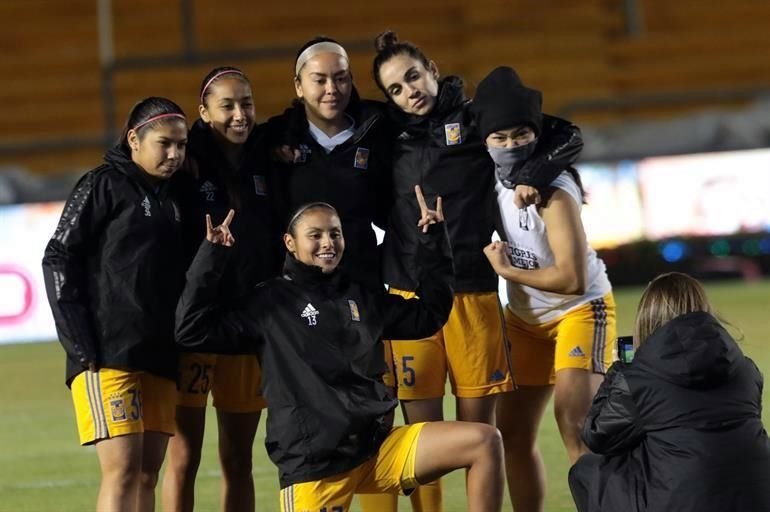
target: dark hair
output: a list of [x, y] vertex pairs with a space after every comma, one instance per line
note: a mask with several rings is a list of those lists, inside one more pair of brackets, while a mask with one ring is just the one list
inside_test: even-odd
[[297, 224], [307, 212], [316, 209], [329, 209], [335, 216], [340, 217], [337, 211], [333, 206], [325, 202], [317, 201], [302, 205], [295, 211], [290, 220], [287, 227], [287, 233], [294, 237], [296, 234], [295, 230]]
[[[296, 53], [294, 62], [296, 67], [297, 60], [304, 51], [308, 48], [318, 43], [324, 42], [328, 42], [337, 44], [342, 46], [338, 41], [330, 37], [322, 35], [319, 35], [314, 38], [307, 41], [300, 47]], [[298, 78], [298, 74], [295, 72], [295, 78]]]
[[397, 55], [405, 54], [412, 58], [421, 62], [427, 70], [430, 68], [430, 61], [420, 48], [408, 41], [400, 42], [396, 33], [392, 31], [384, 31], [377, 36], [374, 42], [375, 49], [377, 52], [373, 62], [373, 71], [374, 79], [379, 88], [388, 96], [387, 92], [379, 76], [379, 71], [382, 65]]
[[[148, 97], [136, 103], [132, 108], [129, 113], [126, 124], [123, 129], [118, 143], [127, 147], [127, 138], [128, 132], [132, 129], [136, 130], [137, 136], [141, 141], [147, 131], [154, 129], [163, 124], [176, 120], [181, 120], [186, 123], [184, 111], [175, 103], [167, 98], [159, 97]], [[164, 117], [150, 122], [146, 122], [155, 117], [164, 115], [165, 114], [171, 114], [176, 116]]]
[[231, 66], [221, 66], [213, 69], [202, 79], [199, 95], [200, 104], [205, 105], [206, 98], [210, 95], [210, 86], [218, 81], [225, 76], [229, 78], [235, 78], [250, 86], [250, 81], [243, 71], [238, 68]]

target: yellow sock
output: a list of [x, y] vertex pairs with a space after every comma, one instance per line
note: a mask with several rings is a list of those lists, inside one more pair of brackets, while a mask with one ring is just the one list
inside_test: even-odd
[[358, 497], [362, 512], [397, 512], [398, 508], [398, 495], [392, 494], [360, 494]]
[[441, 479], [435, 481], [418, 487], [414, 493], [410, 496], [412, 505], [413, 512], [443, 512], [443, 505], [441, 483]]

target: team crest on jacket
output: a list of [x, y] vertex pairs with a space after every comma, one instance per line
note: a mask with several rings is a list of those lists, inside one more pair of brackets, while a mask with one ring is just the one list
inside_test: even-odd
[[354, 167], [356, 168], [365, 170], [368, 169], [369, 149], [366, 148], [358, 147], [355, 154], [354, 163]]
[[349, 298], [348, 302], [351, 314], [351, 319], [356, 322], [360, 322], [360, 314], [359, 309], [357, 304], [354, 300], [350, 299]]
[[308, 325], [312, 326], [317, 324], [317, 316], [321, 313], [309, 302], [302, 312], [300, 317], [307, 319]]
[[307, 158], [312, 152], [311, 148], [305, 144], [299, 144], [299, 151], [300, 153], [295, 160], [295, 163], [305, 163], [307, 160]]
[[446, 145], [449, 146], [458, 145], [462, 143], [461, 127], [460, 123], [451, 123], [449, 124], [445, 124], [445, 133]]
[[252, 175], [256, 194], [262, 196], [267, 196], [267, 189], [265, 177], [257, 175]]

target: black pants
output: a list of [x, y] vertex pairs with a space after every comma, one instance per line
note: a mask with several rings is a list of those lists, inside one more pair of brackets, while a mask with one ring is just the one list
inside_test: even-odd
[[569, 486], [578, 512], [590, 512], [592, 508], [591, 503], [591, 488], [596, 488], [599, 482], [600, 477], [599, 468], [602, 457], [595, 454], [587, 454], [580, 457], [570, 470], [568, 478]]

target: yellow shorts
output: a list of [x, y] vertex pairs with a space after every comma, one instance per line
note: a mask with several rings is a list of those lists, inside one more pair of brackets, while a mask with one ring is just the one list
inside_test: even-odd
[[425, 422], [393, 428], [381, 446], [377, 454], [351, 471], [314, 481], [294, 484], [280, 490], [281, 512], [306, 512], [348, 512], [354, 494], [408, 494], [418, 486], [415, 474], [415, 462], [418, 438]]
[[95, 372], [85, 371], [77, 375], [70, 384], [75, 410], [80, 442], [84, 445], [123, 435], [150, 431], [164, 433], [171, 435], [175, 432], [175, 402], [176, 390], [173, 380], [156, 376], [148, 373], [103, 368]]
[[[496, 292], [480, 293], [456, 293], [448, 321], [443, 328], [431, 337], [413, 341], [390, 341], [392, 355], [388, 365], [394, 368], [399, 400], [407, 400], [436, 398], [444, 396], [446, 379], [448, 374], [454, 395], [461, 398], [477, 398], [509, 391], [513, 388], [513, 384], [504, 336], [501, 306]], [[414, 293], [391, 289], [391, 293], [410, 298], [415, 297]]]
[[604, 298], [595, 300], [571, 310], [557, 319], [538, 325], [527, 324], [512, 313], [506, 307], [505, 318], [507, 336], [511, 344], [511, 355], [516, 383], [527, 386], [537, 386], [555, 384], [555, 373], [562, 369], [571, 368], [583, 369], [595, 373], [604, 374], [617, 356], [615, 344], [616, 334], [616, 310], [613, 296], [610, 292]]
[[201, 353], [183, 353], [180, 357], [178, 384], [179, 395], [177, 404], [181, 406], [203, 408], [207, 405], [209, 391], [211, 391], [214, 407], [224, 412], [245, 413], [260, 411], [266, 407], [261, 391], [261, 369], [255, 355], [228, 355]]

